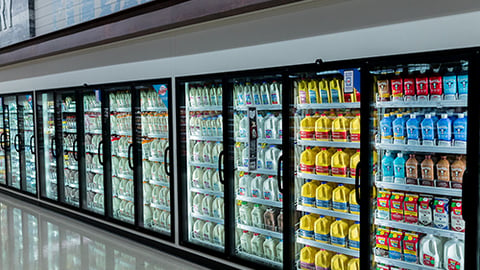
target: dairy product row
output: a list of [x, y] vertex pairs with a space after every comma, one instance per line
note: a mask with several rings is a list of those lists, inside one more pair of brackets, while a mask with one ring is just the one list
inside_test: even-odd
[[133, 171], [130, 167], [128, 163], [128, 159], [126, 158], [120, 158], [116, 156], [112, 156], [112, 175], [116, 176], [123, 175], [133, 176]]
[[318, 183], [319, 181], [306, 180], [306, 183], [302, 186], [301, 193], [301, 205], [309, 207], [314, 207], [322, 209], [355, 214], [360, 214], [360, 207], [356, 200], [356, 192], [352, 185], [338, 184], [327, 182]]
[[143, 169], [142, 171], [144, 180], [151, 180], [155, 181], [168, 182], [169, 179], [167, 174], [165, 170], [165, 163], [156, 162], [152, 162], [144, 160], [142, 163], [142, 167]]
[[349, 93], [345, 93], [345, 84], [343, 78], [340, 76], [330, 78], [323, 78], [319, 80], [313, 79], [303, 79], [299, 81], [295, 81], [294, 84], [295, 92], [298, 94], [297, 99], [297, 104], [314, 104], [333, 103], [356, 102], [360, 102], [360, 89], [354, 88]]
[[162, 210], [158, 209], [152, 207], [144, 206], [144, 218], [146, 222], [151, 224], [151, 226], [155, 228], [156, 227], [161, 229], [170, 231], [171, 229], [171, 215], [169, 211]]
[[[279, 157], [282, 155], [282, 151], [278, 147], [274, 145], [260, 144], [257, 148], [257, 169], [277, 170]], [[234, 149], [235, 153], [234, 157], [236, 166], [241, 167], [248, 168], [249, 160], [250, 157], [249, 152], [249, 148], [247, 143], [239, 143], [237, 142]]]
[[104, 195], [102, 194], [91, 192], [87, 192], [87, 202], [88, 202], [90, 207], [94, 208], [103, 209], [104, 207]]
[[85, 128], [86, 132], [91, 131], [103, 130], [102, 129], [102, 119], [100, 114], [90, 113], [88, 113], [84, 115]]
[[168, 187], [164, 187], [156, 185], [151, 185], [147, 183], [143, 183], [143, 187], [144, 203], [152, 203], [170, 207], [170, 190]]
[[420, 73], [415, 75], [411, 73], [401, 76], [399, 74], [391, 78], [381, 77], [377, 79], [376, 84], [378, 91], [378, 96], [377, 100], [382, 101], [426, 101], [430, 100], [434, 101], [443, 100], [466, 100], [468, 95], [468, 79], [467, 70], [459, 70], [455, 73], [453, 69], [447, 70], [441, 75], [438, 70], [427, 73]]
[[133, 180], [123, 179], [117, 177], [113, 177], [112, 180], [112, 193], [124, 196], [133, 197], [134, 195], [134, 184]]
[[99, 149], [98, 148], [99, 145], [102, 140], [102, 135], [96, 135], [86, 134], [85, 137], [85, 150], [88, 151], [95, 152], [95, 153], [99, 150], [100, 150], [100, 153], [102, 153], [102, 149]]
[[[433, 234], [421, 235], [417, 233], [410, 232], [384, 227], [378, 227], [376, 231], [376, 241], [375, 256], [388, 257], [392, 259], [401, 260], [411, 263], [415, 263], [427, 266], [449, 270], [453, 269], [464, 270], [464, 242], [457, 239], [446, 239], [435, 236]], [[389, 269], [387, 268], [379, 268], [382, 269]]]
[[166, 107], [163, 101], [160, 97], [159, 93], [152, 89], [148, 90], [142, 90], [140, 94], [141, 100], [141, 107], [143, 111], [147, 108], [164, 108]]
[[113, 200], [113, 206], [114, 216], [126, 217], [129, 219], [133, 219], [134, 217], [135, 206], [133, 202], [125, 200], [124, 200], [114, 197]]
[[224, 218], [224, 202], [223, 198], [219, 197], [213, 196], [206, 194], [196, 193], [198, 194], [192, 194], [193, 198], [192, 203], [192, 212], [195, 214], [222, 219]]
[[[263, 139], [282, 139], [283, 137], [282, 115], [269, 112], [265, 113], [261, 112], [257, 112], [256, 126], [256, 130], [257, 134], [256, 138]], [[234, 133], [236, 138], [248, 138], [250, 133], [249, 120], [246, 113], [242, 113], [236, 112], [234, 115]]]
[[132, 115], [129, 113], [115, 113], [117, 114], [112, 114], [110, 117], [110, 121], [111, 125], [110, 125], [112, 134], [113, 133], [118, 133], [130, 131], [132, 130]]
[[199, 240], [209, 242], [213, 244], [224, 246], [225, 242], [224, 225], [220, 224], [216, 224], [208, 221], [204, 221], [200, 219], [194, 219], [195, 221], [193, 224], [192, 233], [192, 237]]
[[193, 85], [189, 87], [188, 92], [188, 105], [191, 107], [216, 106], [220, 106], [223, 102], [223, 92], [222, 85], [220, 84], [218, 85]]
[[247, 202], [241, 202], [241, 206], [238, 209], [238, 223], [245, 225], [252, 226], [259, 228], [268, 230], [273, 231], [283, 232], [283, 211], [275, 208], [267, 208], [265, 205], [255, 204], [252, 210], [252, 204]]
[[238, 83], [234, 85], [234, 102], [235, 106], [241, 106], [264, 105], [277, 105], [282, 104], [282, 84], [278, 82], [274, 81], [270, 83], [265, 81], [260, 83], [258, 82], [251, 83], [251, 82], [242, 83]]
[[166, 148], [169, 146], [169, 141], [166, 139], [146, 139], [142, 140], [142, 154], [143, 158], [147, 159], [150, 158], [163, 158], [165, 153]]
[[96, 99], [98, 98], [94, 95], [86, 95], [83, 97], [84, 101], [84, 108], [86, 111], [94, 109], [100, 109], [101, 107], [101, 103], [100, 99]]
[[223, 144], [220, 142], [211, 142], [195, 141], [197, 142], [190, 143], [191, 151], [190, 150], [191, 156], [191, 161], [195, 162], [206, 163], [217, 164], [219, 155], [223, 150]]
[[126, 90], [127, 91], [121, 91], [115, 92], [110, 94], [110, 107], [112, 111], [114, 111], [120, 109], [130, 109], [131, 107], [131, 100], [132, 100], [130, 91]]
[[87, 180], [87, 188], [94, 189], [98, 189], [103, 190], [104, 185], [103, 181], [104, 181], [103, 175], [99, 174], [89, 173], [88, 172], [86, 176]]
[[461, 186], [466, 168], [466, 157], [461, 155], [456, 156], [450, 155], [445, 155], [437, 156], [427, 155], [423, 156], [423, 160], [419, 163], [420, 155], [410, 154], [408, 159], [406, 159], [407, 154], [402, 152], [394, 153], [387, 151], [382, 160], [382, 181], [387, 182], [417, 184], [416, 179], [421, 179], [421, 185], [433, 185], [435, 180], [435, 186], [440, 187], [446, 187], [461, 188]]
[[216, 191], [223, 192], [223, 185], [220, 181], [219, 174], [219, 170], [208, 168], [195, 167], [194, 170], [192, 166], [193, 174], [192, 172], [191, 187], [197, 188]]
[[300, 269], [305, 270], [319, 269], [342, 270], [353, 270], [360, 269], [360, 263], [358, 258], [351, 257], [344, 254], [336, 253], [330, 251], [309, 246], [306, 246], [300, 250], [300, 258], [299, 265]]
[[[244, 230], [240, 237], [240, 245], [239, 247], [241, 251], [270, 260], [279, 262], [283, 262], [283, 240], [278, 240], [273, 238], [269, 236], [265, 236], [261, 234], [257, 233], [252, 233], [248, 231]], [[238, 232], [237, 235], [238, 238]]]
[[342, 113], [335, 115], [320, 114], [316, 113], [315, 115], [308, 114], [300, 121], [300, 133], [299, 139], [304, 140], [331, 141], [342, 142], [360, 142], [360, 114], [356, 114], [355, 117], [347, 116]]
[[[76, 117], [74, 116], [66, 116], [63, 121], [62, 123], [62, 127], [64, 130], [67, 129], [76, 129]], [[16, 123], [13, 123], [12, 126], [16, 126]]]
[[220, 114], [211, 114], [206, 112], [202, 114], [198, 113], [198, 114], [191, 113], [189, 120], [189, 134], [195, 136], [223, 136], [223, 116]]
[[381, 219], [416, 224], [439, 229], [450, 230], [461, 232], [465, 232], [465, 222], [463, 218], [463, 207], [462, 200], [458, 198], [439, 197], [435, 197], [431, 195], [422, 194], [406, 193], [396, 191], [380, 190], [377, 197], [377, 203], [376, 218]]
[[153, 113], [142, 113], [141, 118], [142, 132], [143, 136], [147, 136], [150, 134], [156, 134], [161, 133], [168, 132], [168, 114], [166, 113], [155, 113], [151, 112]]
[[300, 172], [310, 174], [324, 175], [328, 176], [329, 175], [339, 177], [355, 177], [357, 164], [360, 160], [360, 150], [346, 149], [342, 149], [340, 148], [335, 151], [333, 148], [331, 149], [315, 147], [314, 148], [308, 147], [300, 154]]
[[250, 197], [272, 201], [276, 201], [283, 202], [283, 194], [279, 190], [277, 178], [271, 175], [265, 177], [264, 175], [258, 174], [254, 177], [248, 173], [244, 173], [238, 180], [238, 195]]
[[358, 221], [354, 222], [350, 220], [335, 219], [329, 216], [320, 216], [306, 212], [304, 216], [300, 219], [300, 225], [299, 236], [302, 238], [312, 240], [323, 243], [345, 248], [349, 248], [355, 250], [360, 250], [360, 224]]
[[382, 142], [389, 143], [401, 144], [417, 145], [460, 146], [465, 146], [467, 138], [467, 119], [464, 113], [452, 114], [442, 113], [439, 119], [435, 113], [427, 113], [423, 115], [415, 113], [405, 114], [400, 113], [395, 116], [386, 113], [380, 123], [381, 136]]

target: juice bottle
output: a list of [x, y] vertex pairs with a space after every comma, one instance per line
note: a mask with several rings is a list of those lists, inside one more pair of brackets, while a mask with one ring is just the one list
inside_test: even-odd
[[314, 238], [314, 224], [316, 220], [316, 216], [307, 212], [306, 212], [304, 216], [300, 219], [300, 237], [307, 239], [313, 240]]
[[354, 225], [350, 226], [348, 236], [348, 245], [350, 249], [359, 250], [360, 248], [360, 223], [359, 221], [355, 221]]
[[465, 117], [465, 114], [461, 113], [459, 115], [458, 113], [458, 117], [453, 123], [453, 134], [455, 141], [455, 146], [462, 146], [466, 144], [467, 134], [467, 121]]
[[348, 262], [350, 259], [351, 258], [346, 255], [342, 254], [337, 254], [332, 257], [331, 266], [331, 270], [347, 270], [348, 268]]
[[348, 120], [342, 115], [344, 114], [338, 114], [338, 117], [333, 121], [332, 126], [332, 137], [333, 141], [342, 142], [347, 142], [347, 132], [349, 127], [348, 124]]
[[329, 244], [330, 242], [330, 228], [332, 221], [328, 218], [322, 215], [315, 221], [314, 226], [314, 237], [316, 241], [323, 243]]
[[310, 114], [306, 114], [306, 116], [300, 123], [300, 138], [303, 140], [314, 140], [315, 136], [315, 120]]
[[356, 114], [356, 116], [350, 123], [350, 140], [353, 142], [360, 142], [360, 114]]
[[457, 80], [458, 98], [461, 100], [466, 100], [468, 96], [468, 66], [466, 65], [462, 67], [462, 71], [457, 75]]
[[300, 170], [302, 173], [306, 173], [311, 174], [315, 173], [315, 161], [316, 157], [315, 156], [315, 152], [310, 148], [312, 147], [307, 147], [305, 151], [301, 153], [300, 162]]
[[322, 148], [322, 152], [321, 150], [316, 156], [315, 161], [315, 171], [317, 175], [328, 175], [330, 174], [331, 160], [331, 154], [326, 148]]
[[321, 116], [315, 123], [315, 137], [317, 141], [329, 141], [331, 137], [331, 133], [332, 121], [325, 115], [327, 114], [321, 114]]
[[466, 167], [465, 163], [462, 159], [462, 156], [457, 156], [455, 162], [451, 165], [452, 181], [456, 182], [457, 183], [463, 183], [463, 177]]
[[347, 247], [347, 241], [349, 225], [347, 222], [339, 218], [337, 218], [335, 222], [332, 223], [330, 228], [331, 242], [332, 245], [342, 247]]
[[348, 261], [347, 269], [350, 270], [360, 270], [360, 262], [358, 258], [353, 258]]
[[299, 82], [298, 87], [298, 91], [299, 97], [298, 103], [301, 104], [305, 104], [309, 103], [308, 93], [307, 86], [307, 82], [303, 79]]
[[351, 191], [350, 189], [343, 184], [339, 184], [338, 187], [333, 190], [332, 195], [332, 206], [334, 211], [344, 212], [348, 212], [348, 207], [349, 195]]
[[313, 182], [310, 180], [306, 180], [306, 182], [302, 187], [301, 191], [302, 205], [305, 206], [311, 207], [315, 207], [315, 200], [317, 185]]
[[322, 101], [318, 103], [331, 103], [330, 89], [329, 85], [329, 81], [327, 81], [324, 77], [319, 83], [319, 100], [321, 100]]
[[405, 165], [406, 169], [406, 176], [407, 178], [416, 179], [418, 178], [418, 162], [414, 154], [410, 154], [410, 158], [407, 160]]
[[357, 149], [356, 153], [351, 156], [350, 159], [350, 177], [355, 179], [356, 173], [357, 166], [360, 160], [360, 151], [361, 150]]
[[383, 181], [386, 182], [393, 182], [394, 180], [394, 160], [390, 152], [387, 151], [383, 159], [382, 160], [382, 165]]
[[321, 103], [321, 101], [319, 99], [318, 86], [317, 81], [312, 79], [308, 84], [308, 93], [311, 105], [312, 104], [314, 104]]
[[397, 143], [403, 143], [404, 138], [405, 140], [406, 134], [405, 119], [403, 118], [403, 114], [397, 114], [397, 118], [394, 120], [392, 124], [393, 128], [393, 136], [396, 144]]
[[415, 79], [417, 95], [417, 100], [420, 101], [427, 101], [428, 99], [429, 93], [429, 89], [428, 78], [424, 75], [426, 74], [421, 74]]
[[403, 80], [399, 75], [401, 74], [397, 73], [396, 74], [397, 76], [391, 80], [392, 99], [394, 101], [403, 101], [403, 94], [404, 96], [403, 89]]
[[322, 249], [316, 253], [315, 256], [315, 269], [320, 270], [326, 270], [330, 269], [331, 263], [331, 258], [332, 258], [334, 254], [332, 252]]
[[325, 182], [322, 182], [320, 186], [317, 187], [316, 192], [316, 207], [319, 208], [329, 210], [332, 208], [332, 195], [333, 187]]
[[343, 97], [344, 97], [342, 88], [340, 80], [337, 78], [333, 78], [330, 82], [330, 92], [331, 102], [334, 103], [343, 103]]
[[379, 94], [380, 101], [390, 101], [391, 93], [390, 85], [388, 80], [382, 79], [381, 80], [377, 80], [377, 86]]
[[308, 245], [301, 249], [300, 254], [300, 267], [301, 269], [310, 270], [315, 269], [315, 255], [318, 251], [319, 250], [315, 248], [308, 246]]
[[380, 121], [381, 137], [383, 143], [384, 139], [387, 143], [393, 136], [393, 132], [392, 121], [390, 115], [391, 114], [384, 114], [384, 118]]
[[351, 214], [355, 214], [359, 215], [360, 213], [360, 207], [356, 199], [356, 190], [354, 189], [352, 189], [349, 194], [349, 206], [350, 212]]
[[332, 168], [332, 174], [333, 176], [342, 177], [347, 177], [347, 169], [349, 166], [349, 155], [346, 153], [341, 150], [343, 149], [337, 149], [337, 152], [332, 156], [332, 160], [331, 164]]
[[403, 156], [403, 153], [398, 153], [396, 158], [395, 158], [393, 163], [394, 165], [394, 182], [403, 184], [406, 182], [405, 178], [406, 176], [405, 171], [405, 167], [406, 161]]

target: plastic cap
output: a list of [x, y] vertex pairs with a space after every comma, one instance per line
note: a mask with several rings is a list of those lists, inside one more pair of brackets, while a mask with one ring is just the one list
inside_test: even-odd
[[397, 118], [399, 118], [403, 117], [403, 114], [397, 114]]
[[464, 118], [465, 117], [464, 113], [459, 113], [458, 116], [458, 118]]
[[428, 119], [430, 119], [431, 118], [431, 114], [425, 114], [425, 118]]
[[389, 113], [385, 113], [384, 116], [385, 117], [389, 117], [391, 115]]
[[448, 114], [443, 114], [442, 113], [441, 118], [444, 119], [448, 118]]
[[311, 114], [306, 114], [306, 116], [311, 116]]
[[339, 117], [343, 116], [343, 114], [338, 114]]
[[416, 115], [414, 114], [410, 114], [410, 118], [416, 118]]

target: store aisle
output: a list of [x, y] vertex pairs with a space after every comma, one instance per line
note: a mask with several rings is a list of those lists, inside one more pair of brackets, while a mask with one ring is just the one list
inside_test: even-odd
[[172, 256], [141, 245], [137, 243], [110, 233], [24, 202], [0, 194], [0, 269], [4, 270], [23, 269], [60, 269], [79, 270], [89, 269], [93, 270], [110, 269], [146, 270], [175, 269], [205, 269], [199, 266]]

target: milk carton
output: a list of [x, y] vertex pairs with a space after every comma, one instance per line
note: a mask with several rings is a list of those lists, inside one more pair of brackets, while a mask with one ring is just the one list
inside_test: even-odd
[[447, 198], [437, 197], [434, 199], [433, 208], [433, 224], [436, 228], [448, 230], [449, 228], [449, 199]]
[[431, 226], [431, 225], [433, 221], [433, 213], [432, 208], [433, 200], [433, 196], [429, 195], [420, 195], [419, 204], [418, 216], [418, 220], [419, 224], [426, 226]]
[[417, 263], [418, 259], [418, 245], [419, 237], [418, 233], [413, 233], [405, 232], [405, 235], [403, 241], [403, 247], [404, 259], [406, 262]]
[[465, 221], [463, 218], [462, 204], [462, 200], [460, 199], [452, 199], [451, 208], [451, 229], [455, 231], [461, 232], [465, 232]]

